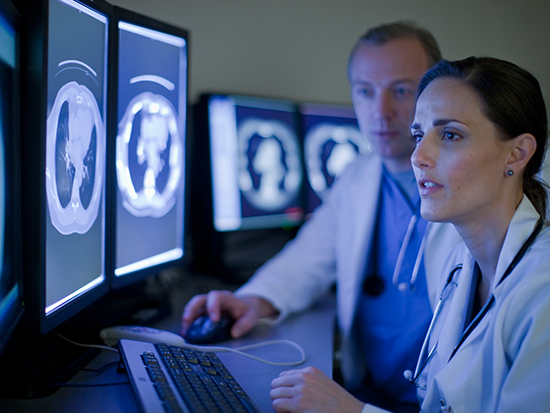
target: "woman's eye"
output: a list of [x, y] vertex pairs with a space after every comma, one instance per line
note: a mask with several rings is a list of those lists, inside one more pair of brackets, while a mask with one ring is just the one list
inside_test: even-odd
[[411, 134], [410, 138], [411, 142], [415, 143], [416, 144], [420, 142], [422, 138], [422, 134], [417, 132]]
[[452, 132], [444, 132], [443, 137], [446, 140], [456, 140], [460, 138], [460, 135], [457, 134]]

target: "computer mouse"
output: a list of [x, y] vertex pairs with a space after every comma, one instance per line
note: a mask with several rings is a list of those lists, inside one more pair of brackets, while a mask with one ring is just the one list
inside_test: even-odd
[[128, 339], [140, 341], [144, 341], [154, 343], [165, 343], [174, 346], [181, 347], [185, 345], [184, 339], [180, 336], [171, 332], [147, 327], [127, 325], [120, 326], [115, 326], [102, 329], [99, 334], [106, 345], [115, 347], [120, 339]]
[[200, 345], [211, 344], [227, 340], [231, 338], [230, 331], [235, 321], [230, 317], [224, 314], [218, 322], [212, 322], [206, 314], [202, 316], [198, 317], [188, 329], [185, 335], [186, 343]]

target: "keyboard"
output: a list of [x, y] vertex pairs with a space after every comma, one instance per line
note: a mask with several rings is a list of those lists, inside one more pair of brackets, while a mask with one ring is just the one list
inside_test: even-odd
[[182, 347], [176, 347], [161, 343], [155, 344], [131, 340], [119, 340], [119, 347], [138, 402], [145, 413], [177, 413], [214, 412], [227, 413], [231, 412], [242, 413], [257, 413], [258, 409], [217, 356], [213, 353], [187, 349]]

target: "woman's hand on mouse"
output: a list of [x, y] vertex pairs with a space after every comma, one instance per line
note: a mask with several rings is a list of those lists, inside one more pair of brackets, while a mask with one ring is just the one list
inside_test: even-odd
[[262, 298], [253, 296], [243, 297], [238, 297], [229, 291], [222, 291], [214, 290], [206, 294], [198, 295], [192, 298], [185, 307], [183, 313], [180, 333], [183, 337], [190, 325], [200, 316], [206, 314], [214, 322], [219, 321], [223, 312], [233, 318], [236, 321], [231, 330], [231, 335], [234, 339], [240, 337], [252, 329], [257, 323], [260, 318], [277, 314], [276, 310], [269, 302]]

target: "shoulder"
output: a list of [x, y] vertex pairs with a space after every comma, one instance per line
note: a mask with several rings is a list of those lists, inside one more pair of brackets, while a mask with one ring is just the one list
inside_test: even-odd
[[[511, 283], [505, 290], [514, 290], [527, 289], [531, 290], [536, 284], [541, 288], [544, 286], [550, 290], [550, 227], [548, 222], [547, 222], [533, 244], [528, 250], [525, 255], [518, 263], [515, 271], [510, 274]], [[550, 294], [547, 299], [550, 303]], [[503, 286], [507, 282], [503, 280]]]
[[515, 271], [509, 275], [509, 280], [505, 280], [499, 288], [495, 289], [495, 296], [500, 307], [503, 311], [502, 319], [510, 335], [525, 334], [528, 330], [537, 329], [544, 329], [550, 335], [550, 296], [550, 228], [546, 227], [517, 266]]
[[382, 163], [379, 157], [371, 153], [369, 154], [361, 155], [357, 156], [353, 162], [351, 163], [337, 180], [342, 180], [367, 177], [370, 175], [375, 174], [381, 177], [382, 169]]
[[365, 193], [365, 196], [371, 196], [370, 192], [380, 187], [382, 172], [382, 164], [380, 158], [372, 154], [358, 155], [353, 162], [347, 166], [344, 172], [336, 179], [331, 187], [327, 192], [328, 198], [337, 198], [342, 201], [342, 197], [346, 198], [351, 196], [355, 199], [358, 194]]

